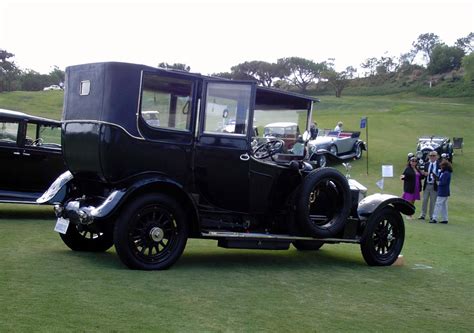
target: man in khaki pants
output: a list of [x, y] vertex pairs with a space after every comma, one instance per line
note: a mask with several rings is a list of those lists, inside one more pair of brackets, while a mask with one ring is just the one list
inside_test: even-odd
[[424, 220], [427, 214], [428, 202], [429, 200], [429, 213], [430, 223], [433, 223], [433, 214], [437, 196], [437, 182], [439, 174], [439, 168], [438, 155], [436, 151], [429, 152], [429, 163], [425, 163], [424, 173], [425, 179], [423, 185], [423, 195], [422, 210], [419, 219]]

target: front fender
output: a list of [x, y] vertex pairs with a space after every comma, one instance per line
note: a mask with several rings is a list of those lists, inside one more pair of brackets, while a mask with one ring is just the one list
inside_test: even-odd
[[413, 215], [415, 212], [415, 206], [407, 201], [399, 197], [393, 195], [377, 193], [366, 197], [360, 201], [358, 205], [357, 212], [360, 218], [365, 219], [371, 215], [389, 205], [393, 207], [398, 211], [406, 215]]
[[63, 201], [66, 195], [66, 191], [67, 185], [74, 177], [70, 171], [67, 171], [62, 174], [53, 182], [45, 193], [39, 198], [35, 201], [39, 204], [54, 204], [59, 203]]

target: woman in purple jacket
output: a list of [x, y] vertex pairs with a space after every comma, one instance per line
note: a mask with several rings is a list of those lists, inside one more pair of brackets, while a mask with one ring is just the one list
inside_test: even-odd
[[448, 222], [448, 198], [450, 195], [450, 184], [452, 171], [452, 166], [450, 162], [444, 159], [440, 164], [441, 171], [439, 176], [439, 180], [437, 193], [437, 197], [433, 215], [433, 220], [429, 223], [437, 223], [437, 218], [440, 214], [441, 218], [440, 223], [447, 224]]

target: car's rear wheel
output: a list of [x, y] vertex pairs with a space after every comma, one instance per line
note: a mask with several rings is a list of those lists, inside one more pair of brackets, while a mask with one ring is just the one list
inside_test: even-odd
[[113, 224], [105, 222], [100, 225], [80, 225], [70, 224], [65, 234], [59, 234], [64, 243], [71, 249], [75, 251], [98, 252], [103, 252], [109, 249], [113, 244]]
[[332, 237], [339, 233], [344, 227], [351, 208], [351, 196], [347, 178], [335, 169], [329, 168], [320, 168], [311, 172], [304, 180], [300, 190], [296, 205], [297, 211], [297, 219], [298, 223], [305, 232], [311, 236], [321, 238]]
[[403, 247], [405, 232], [403, 220], [399, 212], [392, 207], [388, 206], [370, 216], [360, 244], [363, 256], [368, 265], [375, 266], [387, 266], [393, 264], [398, 257]]
[[185, 214], [179, 204], [171, 197], [160, 194], [149, 194], [138, 198], [126, 206], [115, 226], [114, 235], [115, 248], [122, 262], [131, 269], [154, 270], [167, 269], [179, 259], [186, 245], [188, 233], [188, 228]]
[[295, 248], [300, 251], [315, 251], [320, 249], [324, 244], [324, 242], [320, 241], [311, 241], [299, 240], [295, 240], [297, 241], [293, 241], [292, 243]]

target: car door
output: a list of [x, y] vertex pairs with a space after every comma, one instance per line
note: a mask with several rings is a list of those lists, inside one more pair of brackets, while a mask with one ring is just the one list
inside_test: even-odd
[[208, 80], [204, 82], [197, 137], [195, 145], [194, 166], [195, 184], [200, 194], [208, 203], [219, 208], [229, 210], [241, 212], [248, 212], [249, 206], [249, 149], [251, 122], [253, 112], [255, 91], [255, 83], [231, 82]]
[[22, 161], [21, 150], [18, 146], [20, 129], [20, 122], [12, 120], [0, 120], [0, 192], [7, 191], [12, 191], [16, 190], [18, 177], [20, 173]]
[[63, 160], [61, 148], [61, 130], [60, 126], [53, 126], [29, 121], [27, 124], [27, 137], [32, 140], [25, 140], [22, 151], [22, 172], [21, 179], [18, 179], [18, 188], [23, 191], [34, 192], [44, 192], [66, 168]]

